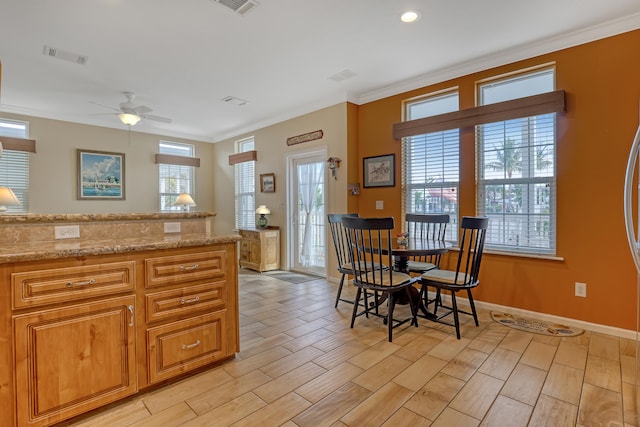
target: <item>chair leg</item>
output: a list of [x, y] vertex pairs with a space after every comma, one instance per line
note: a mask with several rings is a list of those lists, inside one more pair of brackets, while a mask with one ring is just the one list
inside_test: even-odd
[[[417, 321], [418, 308], [415, 304], [420, 304], [421, 298], [420, 294], [419, 295], [417, 300], [416, 301], [411, 297], [411, 293], [408, 287], [404, 289], [407, 295], [413, 319], [412, 320], [412, 324], [414, 324], [416, 328], [417, 326], [418, 328], [418, 319]], [[422, 291], [422, 287], [420, 291], [421, 293]]]
[[[361, 296], [362, 289], [358, 287], [357, 290], [353, 308], [352, 315], [351, 324], [351, 328], [353, 328], [359, 305], [359, 301]], [[366, 292], [365, 294], [365, 300], [366, 298]], [[366, 306], [365, 309], [366, 311]]]
[[439, 288], [437, 288], [436, 293], [434, 311], [434, 315], [437, 308], [438, 306], [442, 306], [441, 293], [441, 289]]
[[479, 325], [478, 319], [473, 298], [471, 291], [471, 289], [467, 289], [469, 304], [470, 302], [470, 306], [475, 323], [476, 327], [480, 326]]
[[455, 295], [455, 291], [451, 291], [452, 305], [452, 309], [454, 317], [454, 324], [455, 326], [457, 339], [460, 339], [460, 332], [459, 317], [456, 299]]
[[340, 300], [344, 282], [346, 274], [343, 273], [341, 279], [337, 292], [336, 300], [335, 302], [335, 306], [334, 306], [336, 309]]
[[392, 292], [388, 294], [388, 311], [387, 318], [388, 330], [388, 334], [389, 342], [392, 342], [393, 319], [393, 311], [395, 306], [395, 302], [394, 293]]

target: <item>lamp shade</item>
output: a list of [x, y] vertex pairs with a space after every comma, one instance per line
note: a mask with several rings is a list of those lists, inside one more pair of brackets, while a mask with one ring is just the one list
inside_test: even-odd
[[4, 212], [7, 210], [7, 206], [18, 206], [22, 204], [10, 188], [6, 187], [0, 187], [0, 212]]
[[127, 113], [119, 113], [118, 116], [122, 123], [126, 125], [132, 126], [138, 123], [141, 119], [141, 117], [135, 114]]
[[196, 206], [196, 204], [190, 194], [186, 193], [181, 193], [176, 200], [174, 204], [174, 206], [182, 206], [185, 211], [191, 206]]
[[267, 215], [271, 214], [270, 210], [264, 205], [260, 205], [256, 210], [256, 213], [259, 214], [263, 215]]

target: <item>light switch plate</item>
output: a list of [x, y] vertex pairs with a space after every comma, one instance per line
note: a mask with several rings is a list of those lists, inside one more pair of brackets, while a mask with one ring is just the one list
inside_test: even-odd
[[67, 226], [55, 226], [54, 229], [55, 239], [65, 239], [80, 238], [80, 234], [79, 225], [71, 225]]
[[164, 233], [179, 233], [181, 230], [181, 226], [180, 222], [164, 222]]
[[384, 201], [380, 200], [377, 200], [376, 203], [376, 210], [383, 210], [384, 208]]

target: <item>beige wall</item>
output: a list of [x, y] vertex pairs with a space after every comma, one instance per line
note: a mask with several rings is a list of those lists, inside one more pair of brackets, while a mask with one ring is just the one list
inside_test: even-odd
[[[264, 204], [272, 211], [268, 224], [281, 227], [281, 260], [285, 261], [282, 268], [288, 268], [286, 262], [286, 243], [288, 238], [286, 172], [287, 157], [310, 150], [326, 147], [327, 155], [340, 158], [342, 162], [335, 180], [327, 172], [327, 201], [326, 212], [347, 212], [347, 102], [320, 110], [246, 134], [214, 144], [215, 173], [214, 178], [214, 201], [215, 209], [218, 214], [214, 223], [214, 229], [217, 234], [226, 234], [234, 230], [234, 167], [228, 165], [228, 155], [235, 153], [235, 142], [253, 135], [257, 152], [256, 171], [256, 206]], [[317, 130], [323, 130], [323, 139], [290, 146], [286, 145], [287, 138]], [[258, 180], [259, 174], [275, 173], [276, 181], [276, 193], [260, 193]], [[329, 264], [326, 269], [330, 276], [336, 276], [336, 263], [329, 234], [327, 229], [327, 244]]]
[[[158, 151], [158, 144], [161, 139], [170, 141], [194, 144], [197, 157], [201, 158], [201, 166], [196, 169], [195, 182], [196, 186], [194, 197], [198, 211], [215, 211], [212, 194], [214, 174], [213, 159], [213, 145], [209, 143], [137, 132], [79, 124], [0, 112], [0, 117], [29, 122], [29, 137], [36, 140], [36, 153], [30, 155], [30, 213], [122, 213], [157, 212], [159, 208], [158, 166], [154, 161], [154, 156]], [[125, 153], [125, 200], [89, 201], [76, 199], [77, 178], [76, 153], [77, 148]]]

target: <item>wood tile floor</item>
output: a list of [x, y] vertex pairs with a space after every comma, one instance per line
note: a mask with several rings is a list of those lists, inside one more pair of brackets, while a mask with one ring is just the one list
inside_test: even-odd
[[[349, 327], [351, 306], [343, 302], [334, 310], [333, 303], [337, 286], [322, 279], [295, 284], [240, 269], [241, 351], [236, 358], [210, 370], [141, 395], [71, 423], [74, 427], [83, 426], [349, 426], [629, 426], [640, 427], [638, 388], [634, 386], [637, 373], [635, 362], [636, 341], [590, 332], [571, 338], [548, 337], [510, 329], [491, 320], [489, 312], [481, 310], [479, 328], [469, 321], [464, 324], [461, 341], [456, 339], [454, 329], [422, 319], [418, 328], [406, 324], [395, 330], [393, 344], [387, 341], [386, 328], [378, 318], [357, 318], [354, 330]], [[350, 285], [345, 293], [353, 295]]]

